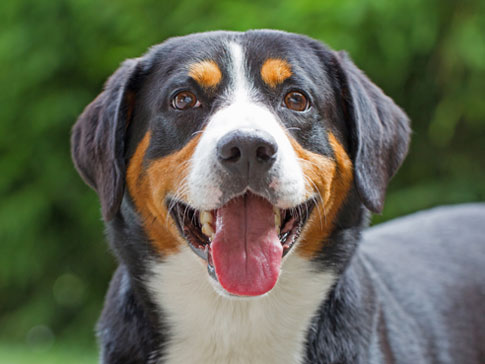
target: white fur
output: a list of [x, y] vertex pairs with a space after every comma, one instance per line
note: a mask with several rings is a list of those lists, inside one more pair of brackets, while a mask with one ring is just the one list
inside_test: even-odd
[[278, 196], [277, 207], [284, 209], [292, 207], [305, 202], [305, 181], [301, 167], [283, 127], [275, 113], [271, 111], [263, 104], [253, 101], [253, 90], [245, 73], [243, 52], [241, 46], [233, 42], [229, 46], [233, 65], [230, 91], [226, 94], [227, 105], [216, 112], [209, 121], [203, 133], [190, 162], [190, 171], [188, 179], [188, 201], [192, 207], [201, 210], [211, 210], [219, 207], [221, 194], [219, 187], [219, 174], [214, 172], [218, 170], [216, 146], [220, 138], [232, 131], [238, 129], [256, 129], [264, 131], [273, 136], [276, 141], [278, 148], [277, 159], [273, 165], [271, 173], [274, 177], [269, 187], [277, 190]]
[[167, 257], [165, 261], [153, 263], [150, 276], [146, 278], [149, 289], [163, 313], [164, 322], [169, 325], [169, 340], [164, 348], [166, 364], [190, 363], [211, 364], [243, 364], [301, 363], [304, 350], [305, 334], [311, 319], [326, 295], [335, 278], [333, 274], [312, 271], [311, 263], [294, 253], [285, 260], [280, 277], [275, 287], [264, 296], [251, 298], [230, 298], [219, 295], [210, 282], [205, 263], [185, 245], [180, 253]]

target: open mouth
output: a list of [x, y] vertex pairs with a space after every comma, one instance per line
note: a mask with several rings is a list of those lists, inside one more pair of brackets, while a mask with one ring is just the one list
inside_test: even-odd
[[300, 235], [307, 220], [315, 204], [313, 199], [291, 209], [280, 209], [274, 206], [267, 200], [250, 192], [248, 192], [233, 199], [220, 208], [209, 211], [199, 211], [179, 201], [167, 201], [172, 215], [179, 229], [189, 244], [192, 250], [200, 257], [207, 261], [209, 274], [220, 283], [225, 290], [234, 295], [253, 296], [263, 294], [272, 289], [278, 278], [282, 258], [291, 250]]

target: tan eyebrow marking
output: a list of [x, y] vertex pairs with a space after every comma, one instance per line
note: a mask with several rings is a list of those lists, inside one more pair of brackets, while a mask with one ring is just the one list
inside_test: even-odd
[[214, 87], [218, 85], [222, 78], [222, 74], [220, 69], [218, 65], [212, 60], [205, 60], [190, 65], [189, 70], [189, 76], [191, 77], [198, 83], [203, 87], [210, 88]]
[[286, 60], [272, 58], [268, 58], [264, 63], [261, 69], [261, 76], [264, 82], [268, 85], [273, 88], [280, 84], [292, 75], [291, 66]]

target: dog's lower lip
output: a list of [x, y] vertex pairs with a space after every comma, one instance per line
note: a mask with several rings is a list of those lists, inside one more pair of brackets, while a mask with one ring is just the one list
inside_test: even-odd
[[[217, 209], [210, 211], [199, 211], [180, 201], [167, 199], [167, 205], [176, 224], [179, 230], [193, 251], [201, 258], [208, 262], [208, 269], [211, 276], [215, 277], [214, 269], [211, 263], [210, 248], [211, 250], [211, 240], [207, 235], [203, 233], [203, 227], [199, 217], [204, 214], [203, 220], [206, 220], [205, 214], [212, 214], [214, 221], [217, 214]], [[283, 257], [289, 252], [300, 235], [307, 220], [316, 204], [315, 199], [310, 199], [305, 202], [293, 208], [283, 210], [279, 210], [278, 219], [280, 226], [278, 227], [280, 241], [283, 247]], [[275, 206], [275, 214], [277, 209]]]

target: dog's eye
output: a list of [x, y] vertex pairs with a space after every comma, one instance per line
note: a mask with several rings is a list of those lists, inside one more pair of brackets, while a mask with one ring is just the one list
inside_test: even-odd
[[172, 105], [175, 109], [182, 110], [187, 110], [187, 109], [200, 107], [200, 103], [197, 98], [192, 92], [188, 91], [182, 91], [178, 93], [177, 93], [173, 99], [172, 101]]
[[284, 98], [284, 104], [288, 109], [300, 112], [304, 111], [308, 108], [309, 104], [307, 97], [302, 93], [298, 91], [292, 91], [288, 93], [287, 93]]

